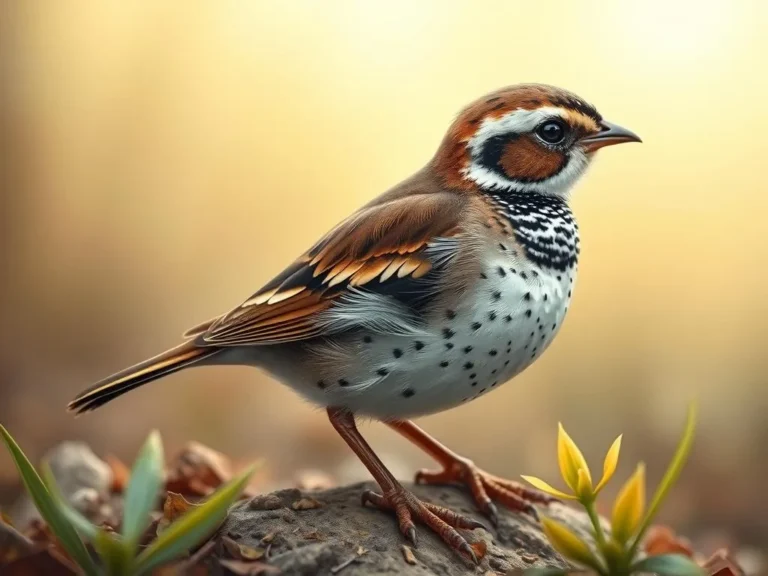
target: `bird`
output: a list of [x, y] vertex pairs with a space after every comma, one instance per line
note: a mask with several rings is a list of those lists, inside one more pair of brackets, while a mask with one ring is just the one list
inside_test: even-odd
[[484, 526], [472, 518], [418, 498], [393, 476], [357, 429], [356, 417], [380, 420], [434, 458], [442, 470], [418, 472], [416, 481], [425, 484], [457, 483], [468, 488], [476, 506], [495, 524], [499, 504], [536, 518], [536, 505], [552, 501], [545, 494], [482, 470], [469, 459], [452, 451], [414, 423], [411, 418], [459, 407], [500, 387], [537, 360], [553, 341], [568, 311], [577, 274], [580, 249], [579, 230], [569, 204], [571, 190], [602, 147], [641, 140], [635, 133], [603, 119], [594, 106], [568, 90], [543, 84], [516, 84], [485, 95], [463, 109], [451, 123], [435, 154], [421, 169], [348, 216], [263, 287], [228, 312], [187, 330], [180, 345], [99, 381], [73, 399], [67, 408], [77, 413], [89, 412], [140, 386], [183, 369], [209, 365], [247, 365], [261, 369], [326, 411], [332, 426], [364, 464], [380, 487], [380, 492], [364, 491], [362, 502], [394, 513], [403, 536], [416, 544], [416, 520], [427, 527], [463, 558], [477, 563], [477, 556], [463, 532]]

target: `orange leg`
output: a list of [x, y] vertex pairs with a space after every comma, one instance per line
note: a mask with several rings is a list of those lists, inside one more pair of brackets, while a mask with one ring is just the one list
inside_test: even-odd
[[445, 508], [421, 501], [413, 494], [405, 489], [392, 475], [358, 431], [352, 414], [343, 409], [330, 407], [326, 410], [333, 426], [370, 472], [381, 488], [382, 495], [368, 490], [362, 496], [363, 504], [368, 503], [385, 510], [394, 511], [401, 531], [412, 543], [416, 544], [416, 532], [413, 519], [419, 520], [439, 536], [448, 546], [476, 564], [477, 558], [470, 545], [457, 529], [472, 529], [482, 527], [481, 523]]
[[495, 525], [498, 520], [498, 512], [493, 500], [497, 501], [508, 508], [526, 513], [537, 519], [538, 515], [532, 504], [537, 503], [547, 504], [558, 500], [543, 493], [526, 487], [518, 483], [492, 475], [476, 467], [472, 461], [462, 457], [450, 450], [411, 421], [400, 420], [386, 422], [392, 428], [426, 452], [442, 465], [443, 469], [439, 471], [420, 470], [417, 474], [416, 483], [433, 484], [458, 483], [466, 485], [469, 489], [477, 507], [488, 516]]

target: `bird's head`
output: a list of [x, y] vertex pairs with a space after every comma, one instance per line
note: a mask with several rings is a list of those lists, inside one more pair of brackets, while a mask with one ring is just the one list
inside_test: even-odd
[[433, 166], [438, 176], [448, 185], [461, 188], [500, 192], [507, 191], [529, 192], [566, 197], [570, 189], [584, 172], [597, 149], [625, 142], [640, 142], [640, 138], [630, 131], [604, 120], [594, 107], [575, 95], [560, 88], [538, 84], [524, 84], [501, 89], [478, 100], [461, 112], [448, 131], [434, 159]]

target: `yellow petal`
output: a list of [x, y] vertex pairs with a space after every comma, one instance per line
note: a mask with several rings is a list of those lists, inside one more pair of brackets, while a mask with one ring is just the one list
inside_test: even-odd
[[576, 494], [581, 502], [586, 503], [594, 500], [594, 495], [591, 480], [588, 476], [587, 472], [583, 469], [579, 469]]
[[522, 475], [522, 478], [537, 489], [561, 499], [566, 499], [575, 500], [576, 496], [563, 492], [553, 487], [546, 482], [536, 477]]
[[558, 438], [558, 460], [562, 476], [567, 485], [576, 493], [578, 485], [578, 470], [584, 469], [591, 486], [591, 477], [587, 463], [583, 455], [575, 443], [567, 433], [561, 423], [559, 423]]
[[613, 443], [608, 451], [604, 460], [602, 477], [595, 489], [595, 494], [599, 493], [602, 489], [612, 477], [616, 471], [621, 445], [622, 435], [619, 435]]
[[615, 501], [612, 514], [612, 537], [618, 542], [624, 544], [632, 537], [639, 526], [643, 516], [645, 505], [645, 469], [644, 464], [640, 463], [635, 472], [622, 487]]
[[549, 541], [556, 550], [565, 557], [584, 566], [591, 567], [602, 573], [599, 567], [599, 563], [586, 543], [564, 525], [556, 521], [543, 516], [541, 520], [543, 529]]

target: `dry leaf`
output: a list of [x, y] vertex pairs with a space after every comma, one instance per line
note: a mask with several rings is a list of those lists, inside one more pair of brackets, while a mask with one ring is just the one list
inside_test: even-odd
[[487, 549], [487, 545], [483, 540], [470, 544], [470, 546], [474, 552], [478, 560], [481, 560], [486, 555]]
[[32, 540], [28, 538], [19, 532], [8, 522], [3, 519], [0, 523], [0, 565], [10, 563], [33, 552], [35, 545]]
[[402, 549], [404, 558], [407, 563], [411, 565], [417, 565], [417, 560], [412, 549], [406, 545], [402, 545]]
[[650, 556], [675, 553], [682, 554], [690, 558], [693, 558], [693, 551], [689, 541], [679, 536], [671, 529], [665, 526], [657, 525], [651, 527], [644, 542], [644, 548], [646, 553]]
[[276, 535], [276, 533], [275, 532], [271, 532], [266, 535], [261, 539], [261, 543], [266, 544], [271, 543], [274, 539]]
[[315, 470], [303, 470], [296, 474], [295, 479], [295, 485], [298, 489], [310, 491], [323, 490], [333, 488], [336, 484], [331, 476], [321, 471]]
[[199, 506], [199, 504], [195, 504], [188, 501], [180, 494], [169, 491], [163, 505], [163, 515], [157, 524], [157, 534], [159, 534], [177, 519], [193, 507]]
[[731, 556], [727, 550], [722, 549], [715, 552], [702, 566], [709, 576], [744, 576], [744, 572]]
[[264, 549], [251, 547], [241, 544], [230, 538], [225, 536], [221, 540], [229, 555], [238, 560], [249, 561], [259, 560], [266, 554]]
[[295, 501], [290, 505], [292, 509], [297, 511], [313, 509], [320, 508], [324, 504], [312, 498], [304, 497], [299, 500]]
[[106, 456], [105, 460], [112, 472], [112, 476], [111, 491], [117, 493], [123, 493], [130, 479], [130, 469], [118, 458], [110, 454]]
[[234, 560], [222, 559], [219, 564], [232, 574], [239, 576], [260, 576], [266, 574], [278, 574], [280, 570], [276, 567], [262, 562], [249, 562], [238, 560]]
[[172, 460], [166, 484], [166, 488], [171, 491], [202, 496], [207, 496], [222, 484], [232, 479], [232, 464], [226, 456], [214, 450], [196, 442], [191, 442]]

